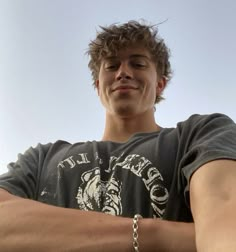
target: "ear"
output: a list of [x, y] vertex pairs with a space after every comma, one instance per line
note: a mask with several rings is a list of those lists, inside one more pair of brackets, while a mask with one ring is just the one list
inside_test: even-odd
[[165, 88], [167, 83], [167, 80], [165, 76], [163, 76], [158, 80], [157, 81], [156, 91], [157, 95], [161, 95]]
[[98, 96], [99, 96], [99, 80], [96, 80], [96, 84], [95, 82], [96, 86], [96, 88]]

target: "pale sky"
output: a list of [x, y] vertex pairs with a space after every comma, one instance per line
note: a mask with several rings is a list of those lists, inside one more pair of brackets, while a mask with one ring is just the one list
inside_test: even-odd
[[31, 146], [35, 146], [39, 143], [53, 142], [60, 139], [72, 142], [90, 140], [100, 140], [103, 132], [104, 122], [104, 110], [100, 103], [96, 93], [92, 86], [92, 80], [87, 66], [88, 58], [85, 54], [89, 41], [94, 38], [99, 26], [125, 22], [129, 20], [137, 20], [144, 19], [153, 24], [165, 22], [159, 26], [159, 32], [172, 52], [171, 61], [174, 75], [164, 94], [167, 99], [157, 106], [156, 115], [157, 122], [163, 127], [175, 127], [176, 123], [186, 119], [193, 113], [206, 114], [216, 112], [225, 113], [236, 121], [235, 96], [236, 86], [236, 0], [142, 0], [99, 1], [63, 0], [0, 0], [0, 173], [6, 172], [6, 164], [17, 159], [17, 153], [22, 153]]

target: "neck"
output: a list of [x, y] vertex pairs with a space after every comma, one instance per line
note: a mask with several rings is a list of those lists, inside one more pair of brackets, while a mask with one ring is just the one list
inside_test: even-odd
[[149, 113], [145, 113], [141, 115], [136, 115], [133, 117], [126, 117], [128, 118], [120, 117], [107, 113], [106, 114], [105, 128], [104, 133], [102, 139], [103, 141], [124, 142], [126, 142], [133, 134], [138, 133], [148, 133], [158, 131], [160, 130], [160, 126], [157, 125], [155, 121], [154, 115], [153, 111]]

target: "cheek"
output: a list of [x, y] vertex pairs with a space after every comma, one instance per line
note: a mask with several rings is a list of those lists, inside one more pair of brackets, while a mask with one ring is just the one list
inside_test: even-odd
[[153, 93], [156, 93], [157, 87], [157, 81], [155, 77], [156, 76], [149, 76], [145, 79], [147, 80], [146, 85], [148, 90]]
[[107, 94], [108, 90], [107, 87], [106, 89], [107, 85], [104, 80], [103, 80], [99, 82], [99, 86], [97, 88], [97, 93], [101, 101], [103, 101], [107, 99]]
[[100, 89], [104, 89], [104, 87], [105, 87], [112, 84], [113, 80], [113, 78], [111, 74], [102, 74], [102, 72], [99, 76], [99, 87]]
[[146, 94], [146, 95], [150, 101], [150, 102], [154, 102], [156, 99], [156, 97], [158, 93], [157, 82], [155, 77], [150, 77], [147, 79]]

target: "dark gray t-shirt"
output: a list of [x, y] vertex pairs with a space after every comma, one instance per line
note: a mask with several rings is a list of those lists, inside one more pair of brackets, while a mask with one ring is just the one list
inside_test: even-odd
[[159, 132], [134, 134], [126, 143], [118, 143], [106, 141], [91, 141], [72, 144], [64, 141], [59, 141], [44, 145], [40, 144], [35, 148], [28, 149], [23, 155], [19, 155], [17, 162], [8, 164], [9, 172], [0, 176], [0, 187], [16, 195], [53, 205], [69, 208], [75, 208], [83, 210], [99, 211], [110, 214], [131, 217], [138, 213], [146, 217], [154, 217], [178, 221], [192, 221], [191, 211], [189, 207], [189, 181], [193, 172], [207, 162], [218, 159], [231, 159], [236, 160], [236, 124], [227, 116], [220, 114], [210, 115], [193, 115], [188, 120], [178, 123], [176, 128], [162, 128]]

